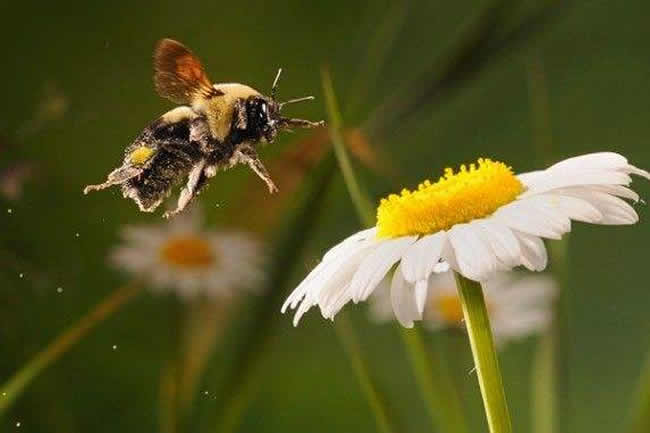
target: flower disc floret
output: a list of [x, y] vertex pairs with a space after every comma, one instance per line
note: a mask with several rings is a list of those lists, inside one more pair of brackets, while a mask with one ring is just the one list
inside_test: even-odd
[[435, 184], [428, 181], [421, 183], [415, 191], [404, 189], [400, 195], [394, 194], [382, 199], [377, 211], [377, 221], [378, 237], [391, 238], [410, 235], [424, 235], [450, 229], [454, 225], [467, 222], [490, 215], [500, 207], [515, 200], [517, 196], [524, 191], [524, 187], [505, 163], [480, 158], [476, 164], [462, 165], [456, 174], [451, 168], [445, 169], [445, 173]]

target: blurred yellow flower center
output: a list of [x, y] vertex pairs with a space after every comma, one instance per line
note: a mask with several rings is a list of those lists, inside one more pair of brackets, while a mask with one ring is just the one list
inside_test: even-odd
[[448, 229], [455, 225], [490, 215], [500, 207], [514, 200], [524, 189], [522, 183], [516, 178], [511, 169], [503, 163], [485, 159], [479, 159], [477, 164], [462, 165], [456, 174], [451, 168], [445, 169], [445, 174], [435, 183], [426, 180], [414, 191], [403, 189], [400, 195], [394, 194], [382, 199], [377, 211], [377, 220], [378, 236], [388, 238], [409, 235], [425, 235]]
[[188, 237], [170, 238], [162, 247], [160, 253], [162, 260], [169, 265], [186, 269], [199, 269], [211, 266], [215, 263], [216, 258], [208, 242], [200, 238]]
[[130, 163], [136, 165], [140, 165], [146, 162], [150, 158], [154, 151], [154, 150], [145, 146], [141, 146], [132, 151], [129, 157]]
[[452, 325], [458, 325], [462, 323], [464, 317], [461, 303], [459, 297], [454, 295], [443, 295], [435, 299], [434, 307], [441, 317], [443, 321], [447, 322]]

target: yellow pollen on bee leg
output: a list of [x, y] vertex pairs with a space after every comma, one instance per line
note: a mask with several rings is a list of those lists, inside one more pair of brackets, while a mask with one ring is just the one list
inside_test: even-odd
[[208, 242], [202, 239], [194, 237], [180, 237], [167, 240], [162, 246], [160, 250], [160, 256], [163, 262], [172, 266], [187, 269], [198, 269], [210, 267], [215, 264], [217, 258]]
[[144, 146], [140, 146], [131, 152], [129, 156], [129, 160], [131, 164], [138, 165], [144, 164], [153, 154], [154, 150], [148, 147]]
[[382, 199], [377, 211], [378, 237], [389, 238], [410, 235], [424, 235], [450, 229], [454, 225], [467, 222], [490, 215], [500, 207], [515, 200], [517, 196], [523, 192], [524, 187], [506, 164], [488, 159], [479, 159], [477, 164], [462, 165], [456, 174], [451, 168], [445, 169], [445, 173], [435, 184], [428, 181], [421, 183], [415, 191], [404, 189], [400, 195], [394, 194]]

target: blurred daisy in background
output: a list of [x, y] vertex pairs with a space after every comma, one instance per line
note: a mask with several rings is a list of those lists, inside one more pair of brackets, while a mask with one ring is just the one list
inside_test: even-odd
[[230, 297], [240, 289], [254, 290], [263, 278], [263, 253], [260, 244], [246, 233], [234, 231], [215, 231], [203, 229], [201, 211], [195, 207], [170, 220], [155, 225], [137, 226], [126, 226], [121, 233], [123, 243], [112, 250], [109, 260], [117, 267], [132, 273], [150, 282], [153, 289], [160, 292], [173, 291], [186, 300], [201, 296], [212, 298]]
[[516, 175], [504, 163], [483, 159], [455, 173], [449, 168], [436, 184], [425, 180], [415, 191], [406, 190], [382, 200], [377, 210], [377, 223], [375, 227], [354, 234], [327, 252], [321, 262], [289, 296], [281, 311], [297, 308], [293, 325], [313, 306], [319, 305], [323, 317], [331, 319], [346, 303], [366, 300], [394, 266], [391, 284], [391, 300], [394, 313], [400, 322], [408, 324], [421, 318], [427, 296], [428, 277], [444, 264], [468, 279], [481, 282], [490, 280], [499, 272], [523, 266], [530, 270], [541, 271], [547, 266], [547, 254], [543, 238], [558, 239], [570, 230], [572, 220], [605, 225], [635, 224], [638, 220], [637, 212], [625, 199], [637, 202], [640, 197], [629, 187], [632, 173], [650, 179], [650, 173], [633, 166], [621, 155], [609, 151], [570, 158], [543, 170]]
[[[529, 336], [543, 333], [551, 323], [553, 302], [558, 289], [554, 279], [548, 275], [523, 275], [519, 273], [500, 272], [494, 277], [482, 284], [494, 337], [498, 345]], [[422, 316], [424, 326], [431, 330], [456, 329], [464, 329], [464, 320], [461, 301], [457, 289], [456, 282], [451, 271], [438, 274], [433, 274], [428, 278], [427, 299]], [[387, 277], [375, 290], [369, 300], [371, 304], [370, 312], [373, 319], [381, 322], [395, 319], [391, 299], [390, 282]], [[400, 323], [406, 327], [413, 327], [413, 321]]]

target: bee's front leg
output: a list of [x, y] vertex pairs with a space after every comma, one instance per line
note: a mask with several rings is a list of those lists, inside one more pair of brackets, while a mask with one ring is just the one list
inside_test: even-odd
[[241, 146], [235, 151], [235, 155], [239, 162], [247, 164], [267, 185], [270, 193], [278, 192], [278, 189], [271, 178], [266, 168], [261, 161], [255, 149], [251, 146], [245, 145], [246, 146]]
[[204, 185], [207, 178], [205, 171], [206, 165], [206, 160], [201, 160], [195, 165], [194, 165], [189, 174], [187, 184], [182, 189], [178, 201], [176, 210], [164, 212], [163, 218], [169, 218], [183, 211], [191, 201], [197, 194], [200, 188]]

